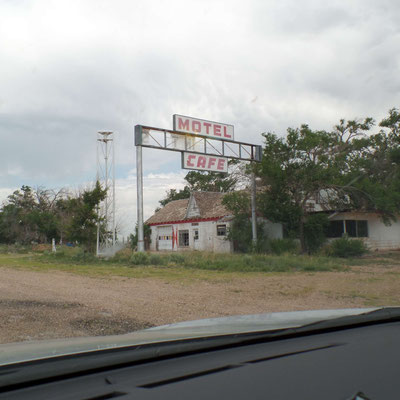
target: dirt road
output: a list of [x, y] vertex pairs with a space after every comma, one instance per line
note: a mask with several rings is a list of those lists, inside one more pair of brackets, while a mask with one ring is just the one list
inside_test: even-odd
[[295, 310], [359, 307], [378, 305], [398, 305], [400, 301], [400, 266], [370, 266], [365, 267], [353, 267], [350, 271], [334, 272], [231, 275], [230, 279], [196, 280], [188, 282], [172, 282], [158, 278], [93, 278], [58, 271], [40, 272], [2, 267], [0, 269], [0, 343], [38, 339], [123, 333], [150, 326], [195, 319], [230, 315]]

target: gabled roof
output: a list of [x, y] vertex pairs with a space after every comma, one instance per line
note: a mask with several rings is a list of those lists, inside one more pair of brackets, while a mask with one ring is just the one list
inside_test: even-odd
[[190, 199], [177, 200], [169, 202], [166, 206], [161, 209], [148, 219], [145, 223], [149, 225], [153, 225], [177, 222], [183, 222], [186, 220], [203, 220], [218, 219], [232, 214], [222, 205], [222, 199], [226, 193], [212, 192], [193, 192]]

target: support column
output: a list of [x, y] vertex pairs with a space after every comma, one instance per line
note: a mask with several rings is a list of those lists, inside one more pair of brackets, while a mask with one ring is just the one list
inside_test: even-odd
[[251, 177], [252, 184], [251, 193], [251, 197], [252, 217], [252, 236], [253, 244], [256, 245], [257, 241], [257, 229], [256, 208], [256, 183], [255, 174], [256, 173], [252, 172]]
[[143, 214], [143, 177], [142, 154], [142, 146], [137, 144], [136, 149], [137, 185], [137, 212], [138, 234], [138, 242], [137, 249], [140, 253], [144, 251], [144, 234], [143, 225], [144, 221]]

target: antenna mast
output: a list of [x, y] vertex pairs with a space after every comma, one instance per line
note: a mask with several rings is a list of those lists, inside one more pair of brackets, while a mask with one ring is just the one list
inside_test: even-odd
[[106, 256], [113, 255], [116, 241], [115, 222], [115, 173], [114, 140], [113, 132], [107, 131], [99, 131], [97, 139], [97, 179], [103, 188], [107, 191], [105, 199], [101, 203], [98, 208], [97, 239], [96, 256]]

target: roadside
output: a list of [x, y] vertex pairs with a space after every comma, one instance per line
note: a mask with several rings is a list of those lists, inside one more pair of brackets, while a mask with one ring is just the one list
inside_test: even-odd
[[108, 274], [88, 274], [68, 272], [47, 268], [35, 270], [35, 261], [30, 265], [21, 266], [18, 260], [13, 264], [9, 255], [0, 259], [0, 316], [1, 320], [0, 343], [39, 339], [116, 334], [124, 333], [150, 326], [202, 318], [281, 311], [357, 307], [400, 304], [400, 261], [396, 255], [382, 259], [369, 257], [363, 266], [354, 265], [340, 271], [314, 272], [246, 273], [186, 270], [182, 268], [160, 269], [153, 267], [145, 267], [146, 274], [140, 274], [140, 268], [136, 270], [137, 276], [112, 276]]

